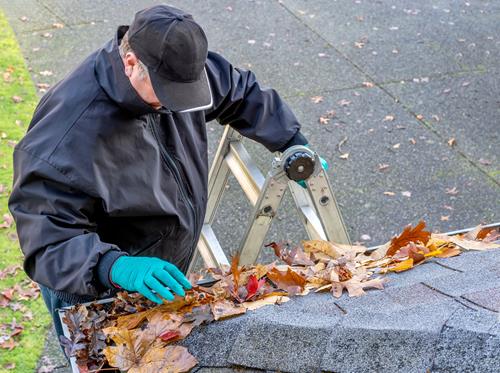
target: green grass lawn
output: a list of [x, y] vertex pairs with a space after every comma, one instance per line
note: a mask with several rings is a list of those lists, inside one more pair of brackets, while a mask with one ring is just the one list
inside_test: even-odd
[[[38, 99], [34, 85], [31, 79], [14, 35], [3, 13], [0, 10], [0, 225], [4, 220], [3, 215], [8, 213], [7, 203], [12, 183], [12, 159], [13, 147], [25, 132]], [[12, 330], [12, 322], [22, 325], [23, 329], [19, 335], [12, 337], [17, 344], [12, 349], [0, 348], [0, 372], [33, 372], [44, 344], [45, 335], [50, 322], [49, 315], [40, 296], [35, 299], [21, 299], [19, 291], [15, 291], [12, 299], [6, 307], [0, 307], [0, 343]], [[22, 264], [22, 256], [15, 232], [14, 224], [7, 228], [0, 228], [0, 273], [7, 268], [17, 264]], [[0, 279], [0, 293], [7, 291], [18, 284], [23, 288], [29, 289], [29, 282], [25, 273], [20, 269], [13, 275], [6, 275], [4, 279]], [[22, 98], [20, 102], [16, 103], [17, 97]]]

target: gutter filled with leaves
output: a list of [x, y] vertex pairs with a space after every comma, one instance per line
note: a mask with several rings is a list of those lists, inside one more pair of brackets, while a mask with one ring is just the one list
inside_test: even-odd
[[119, 293], [116, 299], [76, 306], [60, 311], [65, 332], [61, 339], [67, 355], [71, 357], [74, 372], [91, 372], [119, 370], [132, 373], [163, 372], [187, 372], [197, 365], [197, 359], [189, 353], [186, 347], [175, 345], [177, 341], [186, 338], [196, 326], [240, 315], [266, 305], [280, 304], [289, 300], [291, 296], [304, 296], [311, 292], [331, 292], [334, 297], [340, 297], [345, 289], [350, 297], [362, 296], [368, 288], [382, 289], [387, 279], [384, 275], [389, 272], [403, 272], [423, 263], [432, 257], [445, 258], [455, 256], [466, 250], [487, 250], [500, 248], [500, 224], [481, 226], [454, 234], [435, 234], [425, 230], [425, 224], [422, 220], [415, 227], [407, 226], [401, 234], [393, 238], [384, 245], [371, 249], [361, 246], [343, 245], [319, 240], [303, 241], [301, 246], [293, 247], [285, 243], [272, 243], [268, 245], [283, 264], [277, 262], [247, 266], [238, 266], [238, 256], [234, 257], [230, 266], [222, 269], [210, 268], [190, 275], [190, 281], [195, 284], [208, 277], [217, 281], [210, 287], [196, 285], [187, 293], [185, 298], [178, 297], [173, 301], [158, 305], [137, 294]]

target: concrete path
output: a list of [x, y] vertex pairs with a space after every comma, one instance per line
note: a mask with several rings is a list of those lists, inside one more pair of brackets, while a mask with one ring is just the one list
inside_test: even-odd
[[[498, 33], [500, 3], [493, 1], [377, 1], [361, 0], [345, 1], [323, 0], [207, 1], [175, 0], [170, 2], [191, 12], [207, 32], [210, 48], [223, 54], [236, 65], [254, 70], [262, 84], [276, 88], [292, 107], [303, 125], [303, 131], [313, 145], [331, 164], [330, 176], [352, 239], [374, 245], [385, 241], [408, 224], [423, 218], [433, 230], [446, 231], [500, 220], [499, 113], [500, 39]], [[143, 0], [13, 0], [0, 0], [0, 4], [15, 31], [35, 82], [53, 84], [79, 63], [84, 57], [111, 37], [117, 25], [129, 23], [135, 11], [158, 2]], [[230, 253], [237, 247], [250, 212], [249, 205], [243, 201], [238, 185], [232, 179], [215, 227], [225, 249]], [[275, 222], [268, 239], [300, 241], [305, 235], [288, 199], [281, 211], [286, 213]], [[268, 169], [271, 157], [260, 145], [248, 142], [249, 150], [264, 170]], [[212, 155], [222, 130], [216, 122], [208, 125]], [[336, 114], [327, 124], [319, 124], [318, 118], [333, 109]], [[312, 96], [323, 96], [322, 102], [316, 104], [311, 101]], [[341, 153], [350, 153], [347, 159], [340, 159]], [[64, 28], [55, 28], [53, 24], [63, 24]], [[270, 258], [264, 253], [261, 260]]]

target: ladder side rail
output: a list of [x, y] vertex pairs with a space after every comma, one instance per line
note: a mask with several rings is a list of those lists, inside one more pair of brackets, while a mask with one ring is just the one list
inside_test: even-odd
[[[321, 168], [318, 173], [314, 176], [309, 177], [306, 181], [308, 191], [315, 208], [322, 223], [329, 241], [345, 244], [351, 244], [350, 239], [337, 203], [332, 190], [325, 170]], [[320, 162], [318, 158], [316, 162]]]
[[[217, 267], [228, 262], [217, 239], [210, 226], [213, 222], [217, 210], [222, 198], [228, 179], [230, 171], [225, 160], [226, 155], [229, 151], [229, 143], [235, 141], [240, 141], [242, 137], [230, 126], [226, 126], [210, 168], [208, 179], [208, 195], [206, 212], [202, 229], [196, 248], [188, 268], [188, 272], [192, 271], [195, 264], [201, 255], [206, 267]], [[207, 229], [207, 224], [210, 229]]]
[[320, 220], [315, 211], [315, 208], [311, 199], [307, 191], [294, 181], [289, 181], [288, 185], [300, 218], [308, 235], [309, 239], [313, 240], [317, 239], [322, 240], [327, 240], [327, 237]]
[[225, 161], [226, 156], [230, 150], [229, 146], [231, 142], [240, 140], [241, 136], [234, 129], [227, 125], [221, 139], [210, 169], [208, 179], [208, 192], [207, 207], [204, 222], [210, 224], [213, 222], [216, 212], [222, 198], [229, 175], [230, 171]]
[[253, 213], [248, 225], [240, 246], [240, 265], [250, 264], [254, 264], [259, 255], [267, 233], [270, 227], [272, 220], [276, 214], [279, 206], [287, 189], [288, 178], [286, 176], [276, 177], [269, 173], [264, 184], [261, 195], [255, 205]]

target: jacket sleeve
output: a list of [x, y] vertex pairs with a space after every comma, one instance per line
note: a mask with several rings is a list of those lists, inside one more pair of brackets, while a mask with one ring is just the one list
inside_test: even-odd
[[209, 51], [207, 60], [206, 68], [213, 98], [213, 106], [205, 112], [206, 121], [217, 119], [223, 125], [228, 124], [244, 136], [254, 140], [262, 144], [271, 151], [277, 151], [286, 148], [288, 144], [294, 145], [299, 144], [303, 145], [308, 142], [300, 133], [300, 124], [291, 110], [274, 89], [264, 88], [259, 85], [254, 74], [250, 71], [233, 67], [228, 61], [216, 53]]
[[60, 171], [48, 162], [33, 155], [22, 149], [16, 149], [14, 153], [14, 185], [9, 201], [9, 208], [15, 220], [21, 247], [25, 257], [24, 268], [29, 277], [39, 283], [59, 292], [90, 296], [98, 296], [102, 289], [96, 273], [97, 263], [106, 255], [109, 261], [111, 256], [117, 257], [123, 254], [116, 246], [102, 242], [96, 232], [96, 226], [93, 222], [95, 199], [72, 187], [72, 182]]

